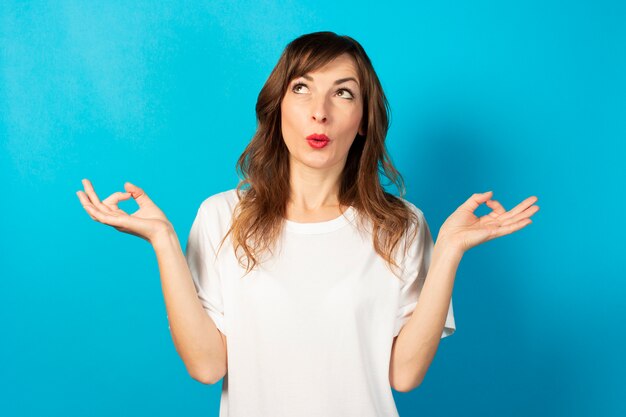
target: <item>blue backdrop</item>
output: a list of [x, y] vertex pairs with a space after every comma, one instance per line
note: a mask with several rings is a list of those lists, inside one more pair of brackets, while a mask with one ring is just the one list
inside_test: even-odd
[[[352, 36], [365, 47], [380, 77], [393, 110], [387, 148], [407, 183], [408, 198], [423, 210], [435, 236], [446, 217], [473, 193], [494, 190], [494, 197], [508, 209], [530, 195], [538, 195], [541, 209], [527, 228], [470, 250], [460, 265], [453, 296], [457, 333], [443, 341], [422, 386], [409, 393], [394, 393], [401, 416], [625, 416], [624, 305], [624, 191], [626, 148], [626, 5], [619, 1], [523, 1], [367, 2], [302, 2], [118, 1], [0, 2], [0, 213], [0, 317], [4, 318], [0, 347], [0, 413], [4, 416], [128, 416], [217, 415], [221, 385], [203, 385], [189, 377], [169, 335], [156, 258], [148, 242], [91, 220], [75, 194], [84, 178], [90, 178], [101, 198], [122, 190], [126, 180], [143, 188], [171, 219], [184, 246], [198, 206], [204, 198], [237, 185], [235, 162], [255, 130], [255, 98], [287, 42], [302, 34], [325, 29]], [[137, 204], [127, 200], [120, 208], [133, 212]]]

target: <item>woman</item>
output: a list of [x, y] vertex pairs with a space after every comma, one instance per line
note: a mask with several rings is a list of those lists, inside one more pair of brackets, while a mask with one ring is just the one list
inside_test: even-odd
[[[220, 416], [398, 416], [391, 389], [407, 392], [420, 384], [438, 348], [439, 340], [455, 331], [451, 297], [457, 267], [465, 251], [481, 243], [516, 231], [531, 223], [530, 218], [538, 209], [536, 196], [530, 197], [508, 212], [488, 193], [474, 194], [443, 223], [435, 245], [422, 211], [409, 202], [384, 191], [379, 180], [379, 168], [404, 193], [403, 179], [390, 162], [384, 143], [388, 127], [387, 101], [367, 54], [353, 38], [322, 31], [298, 37], [287, 46], [260, 93], [256, 106], [258, 129], [236, 165], [243, 178], [238, 187], [207, 198], [198, 209], [184, 256], [173, 226], [142, 189], [126, 182], [126, 193], [117, 192], [100, 202], [89, 181], [83, 180], [85, 191], [77, 194], [88, 214], [95, 220], [148, 240], [156, 251], [171, 333], [177, 350], [192, 377], [204, 383], [215, 383], [224, 377]], [[116, 205], [132, 196], [141, 209], [129, 216]], [[484, 202], [493, 212], [479, 218], [472, 213]]]

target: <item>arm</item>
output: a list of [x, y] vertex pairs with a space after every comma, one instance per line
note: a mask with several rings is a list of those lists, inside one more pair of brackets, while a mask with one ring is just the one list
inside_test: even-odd
[[[500, 203], [492, 198], [494, 193], [490, 192], [479, 194], [474, 194], [453, 213], [444, 223], [439, 232], [437, 242], [434, 246], [429, 269], [417, 305], [408, 321], [401, 330], [393, 344], [390, 367], [390, 384], [398, 391], [409, 391], [420, 385], [434, 357], [442, 334], [457, 269], [464, 253], [473, 247], [496, 238], [513, 233], [532, 223], [530, 217], [540, 209], [534, 203], [538, 200], [536, 196], [528, 197], [508, 212]], [[473, 212], [483, 203], [493, 211], [479, 218]]]
[[[156, 253], [161, 276], [162, 287], [172, 336], [177, 350], [192, 377], [203, 383], [215, 383], [224, 376], [227, 368], [226, 339], [203, 309], [196, 291], [191, 272], [182, 251], [174, 229], [165, 215], [141, 188], [129, 182], [125, 183], [126, 193], [116, 192], [101, 202], [88, 178], [81, 180], [86, 191], [77, 191], [77, 195], [84, 208], [93, 220], [114, 227], [119, 231], [137, 236], [151, 243]], [[118, 201], [127, 200], [132, 197], [141, 208], [131, 216], [118, 207]]]
[[206, 384], [212, 384], [218, 382], [227, 372], [226, 339], [203, 309], [192, 280], [191, 272], [186, 261], [176, 234], [173, 228], [169, 227], [163, 229], [152, 242], [156, 254], [161, 277], [161, 283], [172, 336], [177, 352], [181, 357], [190, 375], [195, 379]]
[[406, 392], [415, 388], [420, 385], [437, 351], [443, 330], [452, 293], [455, 277], [463, 252], [450, 245], [438, 240], [434, 247], [430, 266], [421, 293], [420, 298], [409, 320], [404, 326], [394, 341], [391, 354], [390, 375], [391, 386], [397, 391]]

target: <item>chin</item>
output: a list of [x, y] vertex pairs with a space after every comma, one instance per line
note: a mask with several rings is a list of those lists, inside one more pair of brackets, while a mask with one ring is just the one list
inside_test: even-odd
[[300, 165], [303, 165], [310, 168], [319, 169], [323, 169], [328, 168], [333, 166], [336, 162], [331, 160], [327, 158], [319, 157], [322, 155], [316, 155], [316, 157], [303, 157], [295, 158], [295, 162]]

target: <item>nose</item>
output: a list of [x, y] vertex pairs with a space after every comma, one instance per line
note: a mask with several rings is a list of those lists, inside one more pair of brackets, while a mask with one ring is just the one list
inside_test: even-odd
[[312, 119], [318, 122], [322, 123], [326, 123], [328, 120], [328, 111], [326, 103], [326, 99], [323, 97], [321, 97], [313, 101], [312, 106], [311, 114]]

